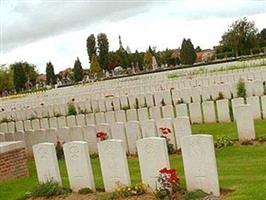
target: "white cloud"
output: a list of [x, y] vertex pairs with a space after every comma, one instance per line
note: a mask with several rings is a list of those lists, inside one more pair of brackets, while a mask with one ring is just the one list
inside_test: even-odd
[[[67, 67], [72, 67], [77, 56], [79, 56], [84, 68], [88, 67], [88, 58], [86, 50], [86, 39], [89, 34], [103, 32], [107, 33], [111, 50], [116, 50], [118, 47], [118, 35], [122, 36], [123, 45], [130, 47], [132, 51], [139, 50], [146, 50], [149, 45], [158, 47], [156, 49], [174, 48], [178, 48], [184, 37], [191, 38], [195, 46], [199, 45], [203, 48], [211, 48], [219, 42], [222, 34], [232, 22], [240, 17], [247, 16], [249, 20], [254, 20], [258, 28], [261, 29], [265, 26], [266, 12], [266, 8], [265, 1], [251, 1], [245, 0], [227, 1], [204, 1], [187, 0], [185, 1], [153, 1], [153, 4], [142, 3], [145, 1], [127, 1], [130, 3], [114, 8], [106, 5], [118, 5], [119, 1], [115, 4], [103, 4], [103, 0], [97, 7], [83, 8], [79, 4], [78, 8], [72, 8], [68, 5], [55, 7], [45, 14], [38, 15], [41, 0], [33, 5], [29, 3], [20, 7], [28, 11], [32, 8], [37, 9], [24, 15], [23, 11], [11, 13], [11, 20], [21, 16], [20, 21], [12, 25], [13, 22], [9, 22], [15, 31], [9, 31], [5, 30], [5, 34], [11, 34], [8, 39], [2, 40], [10, 46], [8, 51], [2, 53], [0, 63], [11, 63], [15, 61], [26, 60], [37, 65], [40, 72], [44, 72], [46, 62], [51, 61], [54, 65], [57, 72]], [[98, 17], [88, 20], [92, 13]], [[48, 8], [46, 3], [42, 10]], [[134, 2], [139, 2], [133, 7]], [[54, 15], [49, 16], [52, 12]]]

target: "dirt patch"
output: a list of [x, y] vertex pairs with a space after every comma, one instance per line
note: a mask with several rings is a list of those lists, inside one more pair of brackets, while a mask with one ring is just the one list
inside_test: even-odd
[[[101, 199], [105, 197], [107, 197], [107, 195], [106, 193], [102, 193], [92, 194], [83, 195], [76, 193], [72, 193], [67, 196], [62, 196], [52, 197], [48, 199], [51, 200], [97, 200]], [[130, 197], [125, 199], [128, 200], [156, 200], [156, 198], [151, 194], [143, 194], [145, 195]], [[32, 198], [29, 200], [47, 200], [47, 198], [39, 197], [41, 198], [36, 198], [32, 199]], [[119, 200], [123, 200], [126, 198], [119, 198], [121, 199], [116, 199]]]

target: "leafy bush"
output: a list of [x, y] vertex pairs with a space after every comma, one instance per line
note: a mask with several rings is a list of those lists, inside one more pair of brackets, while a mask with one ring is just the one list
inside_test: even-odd
[[159, 199], [167, 199], [171, 200], [172, 199], [176, 199], [175, 197], [177, 193], [180, 189], [180, 185], [179, 182], [180, 178], [178, 177], [175, 169], [171, 169], [163, 168], [164, 169], [160, 169], [158, 178], [157, 179], [158, 184], [159, 182], [159, 187], [157, 187], [155, 193], [154, 193], [158, 200]]
[[77, 112], [74, 104], [72, 103], [68, 103], [68, 115], [77, 115]]
[[241, 79], [240, 78], [237, 84], [237, 95], [238, 97], [242, 97], [245, 98], [246, 96], [246, 89], [245, 82]]
[[266, 142], [266, 135], [262, 135], [264, 136], [260, 136], [256, 139], [261, 143]]
[[146, 185], [145, 185], [141, 183], [137, 183], [137, 184], [131, 186], [127, 186], [119, 185], [118, 183], [118, 187], [116, 188], [115, 195], [113, 196], [124, 198], [132, 196], [138, 196], [144, 194], [146, 191]]
[[40, 185], [36, 186], [30, 194], [31, 197], [46, 197], [48, 198], [54, 196], [62, 195], [66, 195], [71, 191], [68, 189], [64, 188], [59, 185], [59, 183], [52, 181], [47, 181], [49, 182], [38, 184]]
[[89, 188], [83, 188], [79, 190], [78, 193], [81, 194], [86, 194], [93, 193], [93, 191]]
[[234, 145], [234, 141], [229, 137], [227, 136], [223, 136], [223, 137], [218, 139], [215, 144], [215, 145], [216, 148], [220, 148], [229, 146], [233, 146]]
[[99, 157], [98, 154], [94, 153], [90, 155], [90, 158], [93, 159], [97, 159]]
[[203, 198], [209, 195], [201, 190], [194, 190], [196, 191], [187, 192], [184, 196], [185, 200], [198, 200]]

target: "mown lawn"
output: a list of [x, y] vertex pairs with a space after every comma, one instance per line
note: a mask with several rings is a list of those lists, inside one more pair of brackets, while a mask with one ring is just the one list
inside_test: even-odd
[[[216, 151], [220, 188], [232, 190], [225, 198], [229, 200], [266, 200], [266, 145], [265, 145], [247, 146], [236, 146], [223, 148]], [[14, 200], [22, 196], [25, 192], [30, 190], [37, 184], [37, 180], [35, 166], [33, 161], [29, 161], [30, 176], [26, 178], [22, 178], [17, 180], [12, 180], [0, 182], [0, 200]], [[197, 133], [206, 133], [214, 135], [215, 139], [226, 135], [232, 138], [237, 138], [237, 131], [234, 123], [230, 123], [226, 124], [211, 124], [193, 125], [192, 129], [194, 134]], [[130, 158], [128, 159], [132, 183], [140, 182], [140, 172], [137, 158]], [[181, 182], [182, 186], [185, 186], [181, 156], [179, 155], [171, 155], [170, 158], [171, 166], [177, 169], [179, 174], [181, 177]], [[103, 188], [103, 184], [98, 159], [92, 159], [92, 162], [96, 185], [97, 188]], [[257, 136], [266, 135], [266, 121], [264, 120], [255, 122]], [[68, 186], [68, 180], [64, 162], [60, 160], [60, 169], [64, 186]]]

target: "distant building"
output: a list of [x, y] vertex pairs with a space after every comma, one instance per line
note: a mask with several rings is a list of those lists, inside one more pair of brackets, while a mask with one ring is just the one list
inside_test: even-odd
[[215, 50], [211, 49], [205, 49], [201, 51], [196, 53], [197, 56], [196, 61], [197, 62], [208, 62], [215, 59]]
[[47, 79], [45, 74], [39, 74], [36, 78], [36, 82], [46, 82]]

